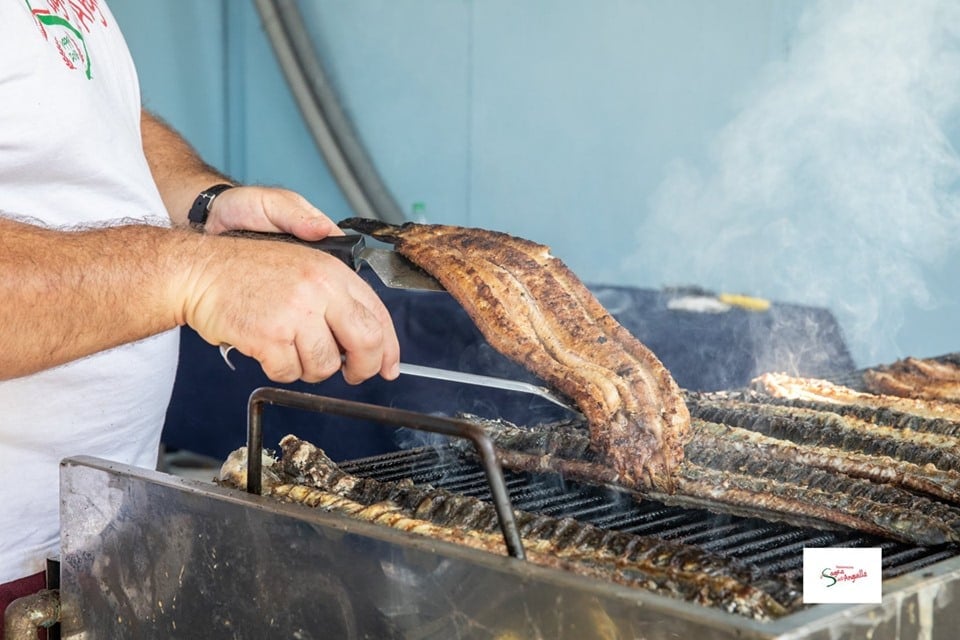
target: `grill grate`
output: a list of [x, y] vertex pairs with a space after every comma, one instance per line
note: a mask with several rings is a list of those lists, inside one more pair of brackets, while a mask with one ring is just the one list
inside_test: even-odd
[[[693, 545], [737, 559], [752, 566], [765, 577], [800, 578], [803, 547], [879, 547], [883, 549], [883, 578], [890, 579], [960, 554], [956, 546], [918, 547], [852, 531], [826, 531], [667, 505], [653, 501], [636, 502], [625, 493], [566, 481], [554, 474], [532, 474], [503, 470], [507, 486], [514, 509], [560, 517], [570, 517], [599, 527], [661, 538]], [[438, 446], [411, 449], [340, 463], [343, 470], [355, 475], [389, 482], [408, 478], [416, 484], [425, 484], [489, 501], [490, 497], [483, 471], [473, 461], [461, 457], [452, 447]]]

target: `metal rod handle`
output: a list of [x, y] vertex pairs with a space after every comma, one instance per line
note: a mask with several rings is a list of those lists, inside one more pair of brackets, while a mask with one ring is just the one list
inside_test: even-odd
[[465, 420], [447, 418], [398, 409], [270, 387], [260, 387], [251, 393], [248, 403], [247, 448], [247, 492], [259, 495], [262, 493], [262, 452], [263, 448], [262, 413], [265, 404], [270, 404], [370, 421], [462, 438], [470, 440], [476, 449], [486, 476], [508, 553], [517, 559], [525, 559], [525, 554], [501, 467], [497, 459], [492, 441], [481, 426]]

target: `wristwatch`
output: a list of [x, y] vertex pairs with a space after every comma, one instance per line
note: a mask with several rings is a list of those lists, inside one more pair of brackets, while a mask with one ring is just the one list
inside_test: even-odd
[[191, 225], [199, 229], [203, 227], [208, 218], [210, 207], [214, 199], [222, 192], [235, 186], [230, 184], [222, 183], [207, 188], [200, 192], [194, 201], [188, 213], [188, 220]]

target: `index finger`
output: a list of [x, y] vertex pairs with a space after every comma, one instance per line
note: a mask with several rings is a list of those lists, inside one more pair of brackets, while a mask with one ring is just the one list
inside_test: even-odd
[[360, 279], [360, 285], [350, 298], [342, 299], [328, 308], [327, 313], [328, 325], [344, 356], [342, 371], [345, 380], [351, 384], [356, 384], [378, 373], [384, 378], [390, 380], [395, 379], [399, 374], [400, 347], [390, 314], [378, 296]]

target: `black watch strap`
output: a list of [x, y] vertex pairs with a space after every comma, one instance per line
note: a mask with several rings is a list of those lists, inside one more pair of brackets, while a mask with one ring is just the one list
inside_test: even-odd
[[188, 213], [188, 220], [190, 224], [201, 229], [206, 222], [209, 214], [209, 208], [215, 198], [222, 192], [235, 186], [230, 184], [222, 183], [212, 186], [200, 192], [194, 201]]

